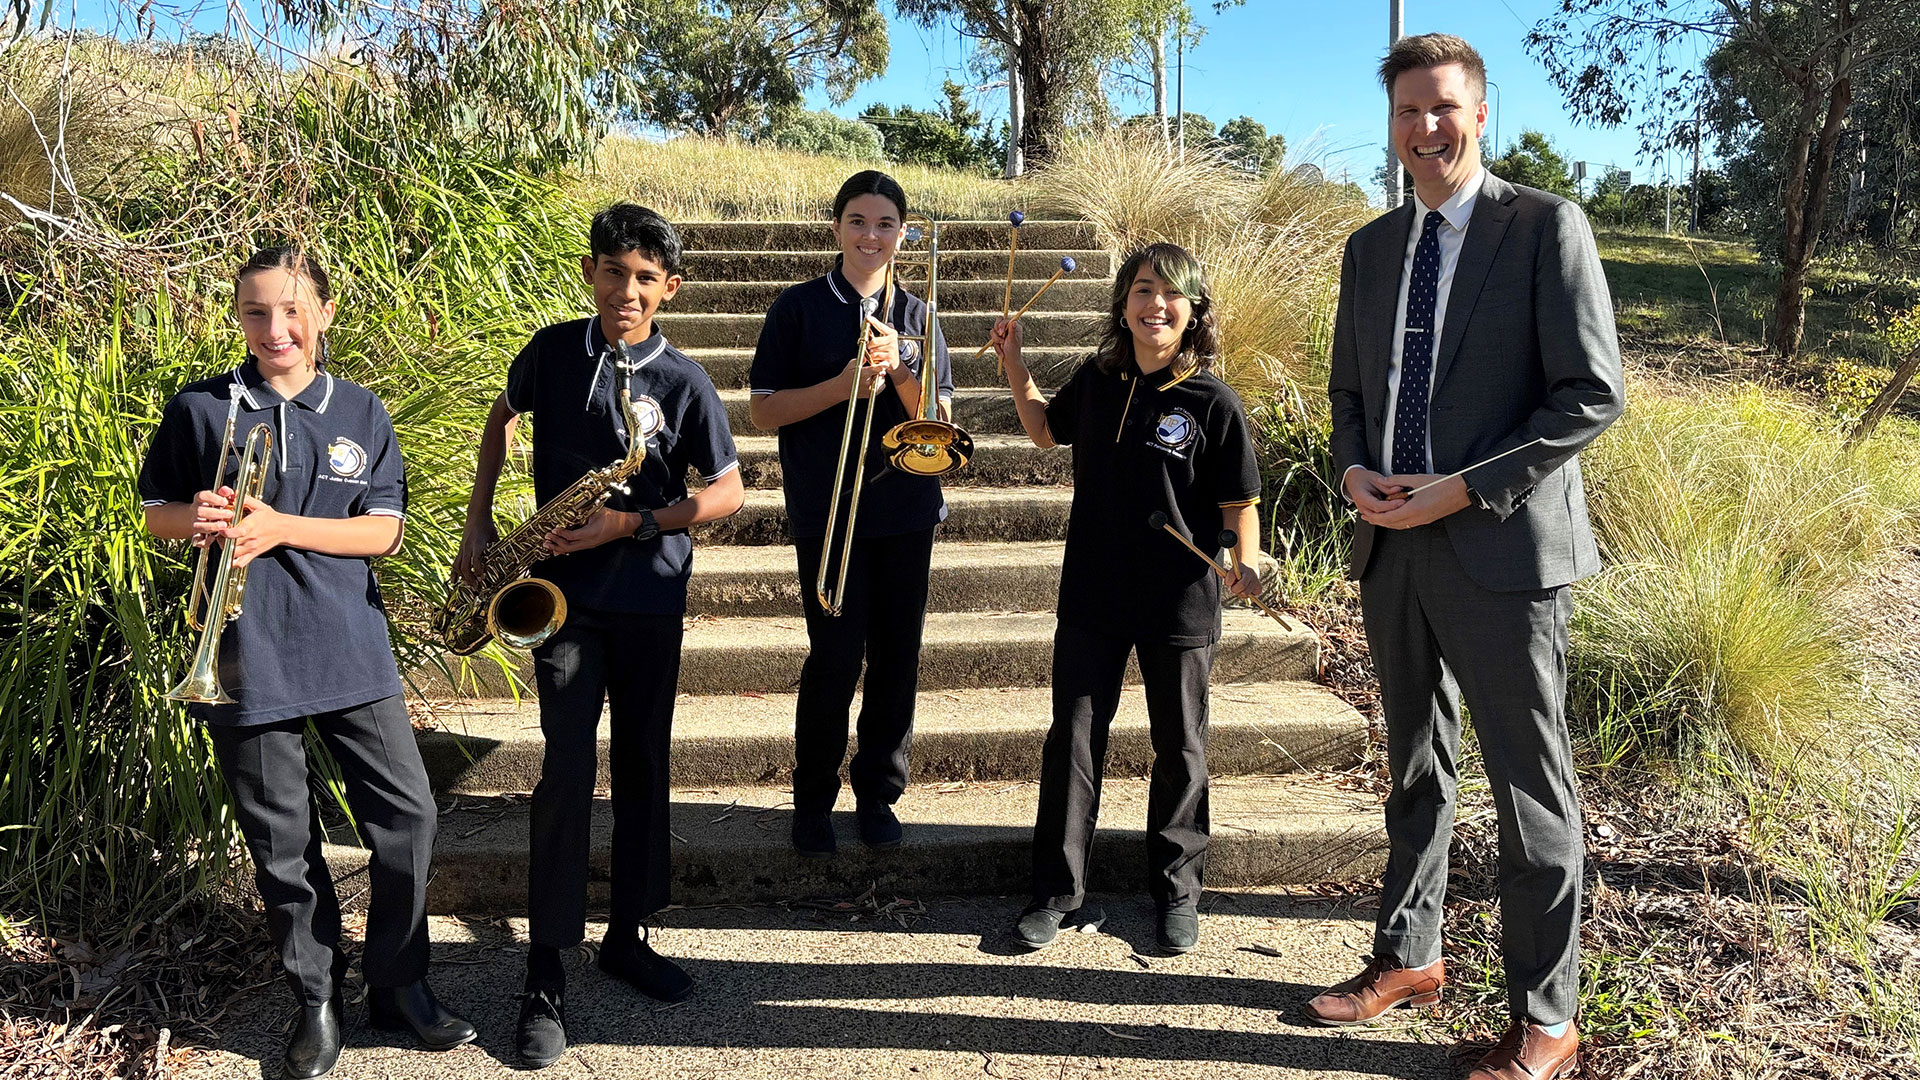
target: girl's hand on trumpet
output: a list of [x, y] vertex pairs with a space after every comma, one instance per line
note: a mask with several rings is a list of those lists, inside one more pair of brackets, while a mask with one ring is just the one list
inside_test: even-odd
[[190, 527], [192, 545], [197, 548], [206, 546], [214, 539], [224, 535], [224, 531], [232, 520], [232, 499], [234, 492], [232, 488], [223, 486], [217, 491], [208, 490], [197, 492], [192, 503], [194, 514]]
[[246, 515], [240, 525], [226, 528], [223, 533], [233, 545], [232, 565], [241, 567], [283, 545], [293, 538], [293, 517], [279, 512], [261, 499], [250, 497], [245, 500]]

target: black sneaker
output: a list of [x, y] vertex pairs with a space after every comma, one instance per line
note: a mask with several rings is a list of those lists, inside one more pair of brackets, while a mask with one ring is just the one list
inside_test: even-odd
[[1157, 943], [1162, 950], [1177, 954], [1184, 954], [1196, 948], [1199, 938], [1199, 929], [1197, 908], [1188, 906], [1172, 906], [1160, 909], [1158, 916]]
[[1095, 931], [1104, 921], [1104, 913], [1100, 908], [1089, 905], [1070, 911], [1063, 912], [1036, 903], [1023, 911], [1016, 924], [1016, 933], [1022, 944], [1031, 949], [1038, 950], [1052, 944], [1063, 927], [1083, 932]]
[[792, 843], [796, 852], [804, 858], [821, 859], [832, 857], [837, 850], [837, 840], [829, 811], [795, 811], [792, 820]]
[[693, 985], [690, 976], [674, 962], [658, 955], [643, 937], [622, 942], [604, 942], [599, 952], [598, 966], [606, 973], [627, 983], [646, 996], [664, 1002], [679, 1002], [690, 994]]
[[903, 829], [891, 807], [885, 804], [859, 805], [856, 814], [862, 844], [871, 849], [888, 849], [900, 846], [903, 840]]
[[516, 1050], [523, 1066], [532, 1069], [546, 1068], [563, 1056], [566, 1046], [563, 1009], [564, 991], [558, 988], [537, 987], [523, 990], [516, 1034]]

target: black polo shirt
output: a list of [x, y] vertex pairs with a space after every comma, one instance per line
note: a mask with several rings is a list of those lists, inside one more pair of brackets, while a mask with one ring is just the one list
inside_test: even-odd
[[[814, 385], [841, 373], [856, 352], [860, 332], [859, 295], [837, 267], [826, 275], [785, 289], [768, 312], [758, 341], [750, 377], [754, 396]], [[892, 427], [912, 417], [890, 382], [873, 396], [875, 411], [855, 536], [887, 536], [930, 529], [946, 518], [946, 510], [938, 477], [912, 475], [888, 466], [881, 436]], [[778, 429], [778, 441], [789, 530], [794, 538], [823, 536], [849, 406], [843, 401], [815, 415]], [[890, 324], [905, 338], [923, 334], [928, 310], [925, 302], [896, 286]], [[950, 401], [953, 395], [952, 373], [943, 336], [936, 323], [934, 339], [938, 396]], [[916, 342], [901, 341], [901, 359], [918, 378], [924, 373]], [[849, 499], [853, 479], [849, 470], [842, 499]]]
[[1074, 490], [1057, 613], [1064, 624], [1139, 641], [1198, 647], [1218, 641], [1221, 630], [1219, 579], [1205, 563], [1148, 519], [1160, 511], [1202, 550], [1213, 551], [1224, 524], [1223, 510], [1258, 503], [1260, 478], [1242, 405], [1233, 390], [1213, 375], [1194, 372], [1179, 378], [1164, 370], [1142, 378], [1135, 369], [1108, 375], [1089, 359], [1045, 407], [1054, 441], [1074, 448]]
[[[688, 498], [687, 473], [692, 467], [708, 484], [738, 467], [735, 447], [721, 400], [706, 370], [669, 344], [658, 327], [640, 344], [610, 346], [593, 317], [548, 326], [536, 332], [511, 365], [505, 394], [514, 413], [534, 413], [533, 468], [537, 501], [543, 506], [590, 470], [624, 460], [630, 435], [618, 404], [620, 389], [629, 390], [649, 449], [640, 473], [628, 482], [629, 494], [615, 493], [606, 506], [628, 512], [666, 507]], [[627, 536], [590, 549], [537, 562], [531, 572], [558, 585], [571, 605], [617, 613], [684, 614], [692, 560], [692, 539], [683, 529], [664, 532], [645, 542]]]
[[[238, 451], [255, 425], [266, 424], [275, 439], [262, 497], [277, 511], [305, 517], [342, 518], [376, 515], [404, 518], [408, 498], [403, 464], [388, 412], [377, 396], [352, 382], [324, 372], [290, 402], [267, 384], [250, 361], [232, 372], [186, 386], [165, 407], [138, 478], [138, 490], [144, 506], [192, 501], [197, 492], [210, 489], [230, 411], [234, 418], [234, 452], [221, 483], [232, 486], [238, 474]], [[330, 555], [282, 546], [250, 563], [240, 617], [229, 621], [221, 643], [218, 669], [221, 682], [235, 705], [189, 705], [189, 714], [210, 723], [236, 726], [262, 724], [354, 707], [401, 693], [384, 610], [369, 558]]]

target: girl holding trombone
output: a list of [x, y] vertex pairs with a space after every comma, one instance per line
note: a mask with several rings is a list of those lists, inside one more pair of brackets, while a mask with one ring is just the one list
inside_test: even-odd
[[[835, 197], [831, 223], [840, 253], [829, 273], [785, 290], [767, 313], [751, 369], [751, 420], [757, 429], [777, 431], [787, 518], [795, 549], [811, 652], [802, 669], [796, 708], [793, 845], [803, 857], [829, 858], [838, 845], [830, 814], [840, 790], [839, 767], [846, 750], [852, 697], [866, 667], [856, 753], [849, 768], [860, 838], [869, 848], [897, 847], [904, 835], [892, 807], [905, 789], [934, 529], [947, 516], [939, 479], [890, 469], [878, 438], [862, 459], [851, 436], [856, 419], [883, 433], [917, 414], [928, 359], [902, 342], [925, 332], [929, 306], [891, 281], [892, 262], [904, 236], [907, 197], [895, 179], [868, 169], [848, 178]], [[940, 418], [951, 419], [952, 381], [945, 345], [935, 326], [932, 349]], [[844, 588], [816, 591], [815, 582], [844, 579]], [[859, 493], [858, 500], [838, 498], [842, 489]]]

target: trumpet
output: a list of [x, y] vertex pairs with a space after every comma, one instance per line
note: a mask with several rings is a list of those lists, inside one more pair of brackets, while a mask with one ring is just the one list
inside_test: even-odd
[[[853, 535], [865, 473], [865, 463], [873, 424], [873, 406], [869, 397], [855, 461], [853, 485], [843, 536], [836, 536], [836, 526], [855, 424], [855, 414], [861, 402], [862, 381], [867, 378], [864, 363], [871, 334], [871, 318], [879, 306], [873, 298], [867, 297], [860, 300], [860, 330], [856, 352], [857, 364], [850, 391], [848, 407], [829, 508], [820, 564], [815, 585], [816, 600], [829, 616], [838, 616], [841, 612]], [[888, 265], [881, 294], [886, 299], [886, 310], [881, 317], [884, 321], [890, 313], [894, 270]], [[831, 595], [827, 585], [832, 555], [837, 547], [839, 554], [839, 574]]]
[[904, 220], [906, 242], [915, 244], [924, 236], [927, 242], [924, 252], [916, 250], [898, 252], [893, 263], [912, 269], [923, 268], [926, 276], [926, 317], [922, 333], [907, 339], [918, 342], [922, 363], [920, 377], [921, 396], [915, 417], [893, 427], [881, 436], [890, 466], [918, 476], [938, 476], [965, 466], [973, 454], [973, 443], [968, 433], [953, 423], [938, 418], [938, 364], [936, 355], [938, 286], [938, 224], [920, 215], [908, 215]]
[[[188, 622], [199, 635], [189, 671], [183, 680], [164, 695], [167, 700], [206, 704], [232, 704], [235, 700], [222, 688], [217, 671], [219, 643], [228, 622], [240, 616], [249, 566], [234, 566], [232, 542], [222, 543], [210, 589], [206, 583], [206, 570], [215, 542], [210, 540], [199, 552], [189, 596]], [[262, 422], [250, 429], [239, 457], [239, 470], [234, 485], [232, 527], [240, 526], [247, 515], [246, 501], [261, 497], [272, 453], [273, 439], [270, 427]], [[215, 491], [222, 484], [233, 443], [236, 408], [230, 408], [222, 443], [221, 457], [212, 481]]]

